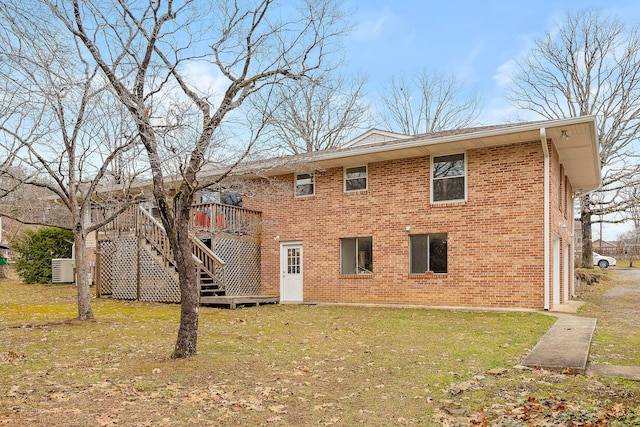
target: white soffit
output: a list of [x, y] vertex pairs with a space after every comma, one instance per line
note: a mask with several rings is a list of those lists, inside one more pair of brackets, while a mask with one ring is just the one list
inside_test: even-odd
[[575, 191], [590, 191], [598, 188], [601, 183], [600, 164], [595, 119], [592, 115], [583, 117], [536, 122], [517, 125], [496, 126], [466, 133], [451, 134], [444, 136], [427, 135], [394, 141], [389, 143], [349, 147], [312, 153], [308, 155], [294, 156], [246, 165], [246, 176], [272, 176], [294, 172], [303, 169], [321, 170], [336, 167], [353, 166], [376, 162], [424, 156], [445, 155], [475, 149], [493, 147], [525, 142], [540, 142], [540, 129], [545, 128], [547, 136], [555, 145], [562, 163]]

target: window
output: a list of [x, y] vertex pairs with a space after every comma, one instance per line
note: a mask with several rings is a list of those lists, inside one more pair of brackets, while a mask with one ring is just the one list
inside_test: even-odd
[[465, 189], [466, 185], [465, 180], [466, 175], [465, 158], [465, 154], [457, 154], [453, 155], [433, 157], [432, 170], [432, 202], [461, 200], [465, 200]]
[[314, 195], [315, 191], [315, 187], [314, 174], [312, 173], [310, 174], [299, 174], [295, 175], [295, 195], [298, 197]]
[[367, 190], [367, 166], [360, 166], [356, 167], [345, 168], [344, 172], [345, 180], [344, 188], [345, 192]]
[[410, 240], [410, 274], [421, 274], [430, 271], [437, 273], [447, 273], [447, 233], [439, 233], [437, 234], [429, 234], [413, 235], [409, 236]]
[[299, 246], [295, 248], [287, 248], [287, 274], [291, 275], [296, 274], [301, 274], [301, 251]]
[[363, 274], [372, 273], [372, 237], [359, 237], [357, 238], [348, 238], [340, 239], [341, 243], [341, 274]]

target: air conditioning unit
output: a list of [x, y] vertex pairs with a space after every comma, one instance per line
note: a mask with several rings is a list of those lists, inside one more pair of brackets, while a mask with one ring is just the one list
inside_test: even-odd
[[60, 258], [56, 259], [52, 259], [52, 281], [54, 284], [67, 283], [74, 283], [75, 281], [74, 268], [75, 260], [71, 258]]

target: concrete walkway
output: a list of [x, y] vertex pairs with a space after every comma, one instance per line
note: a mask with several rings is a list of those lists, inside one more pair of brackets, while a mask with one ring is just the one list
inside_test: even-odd
[[557, 321], [547, 332], [520, 364], [524, 366], [542, 368], [555, 371], [563, 371], [590, 376], [620, 378], [640, 381], [640, 367], [632, 366], [600, 365], [591, 364], [587, 366], [590, 346], [596, 324], [597, 319], [593, 318], [579, 317], [574, 315], [585, 302], [572, 300], [555, 307], [553, 311], [544, 313], [549, 315], [558, 317]]
[[596, 319], [592, 318], [572, 316], [561, 316], [541, 339], [521, 363], [523, 366], [536, 367], [557, 371], [568, 371], [574, 373], [585, 374], [590, 345], [596, 324]]
[[587, 376], [593, 376], [610, 377], [627, 379], [631, 380], [640, 381], [640, 367], [634, 366], [601, 365], [590, 364], [586, 372]]

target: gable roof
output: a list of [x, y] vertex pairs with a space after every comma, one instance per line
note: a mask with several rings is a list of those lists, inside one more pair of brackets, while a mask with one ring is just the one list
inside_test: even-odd
[[[452, 154], [474, 149], [501, 146], [534, 141], [540, 142], [543, 132], [554, 145], [575, 192], [585, 192], [597, 189], [601, 186], [601, 173], [595, 116], [583, 116], [575, 118], [497, 125], [437, 132], [402, 138], [398, 133], [399, 138], [363, 144], [354, 143], [337, 148], [252, 162], [243, 165], [236, 171], [236, 175], [247, 176], [272, 176], [312, 169], [319, 170], [337, 167], [353, 166], [382, 161], [416, 157]], [[376, 132], [381, 131], [372, 130], [355, 140], [364, 141]]]
[[376, 129], [374, 128], [357, 137], [338, 148], [344, 149], [350, 147], [372, 145], [372, 144], [383, 143], [400, 140], [401, 139], [408, 139], [412, 137], [409, 135], [402, 134]]

